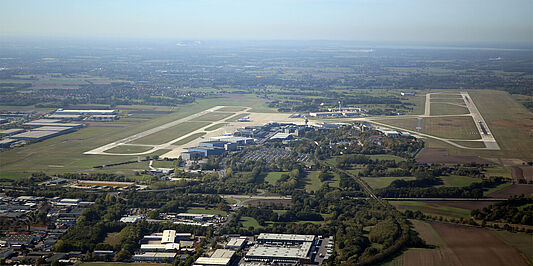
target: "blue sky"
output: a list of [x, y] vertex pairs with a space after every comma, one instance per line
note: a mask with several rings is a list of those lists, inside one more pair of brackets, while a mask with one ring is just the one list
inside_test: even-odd
[[529, 0], [344, 0], [155, 0], [148, 1], [128, 0], [48, 0], [44, 1], [18, 0], [1, 0], [0, 5], [0, 38], [17, 37], [134, 38], [200, 39], [313, 40], [335, 40], [433, 42], [533, 42], [533, 1]]

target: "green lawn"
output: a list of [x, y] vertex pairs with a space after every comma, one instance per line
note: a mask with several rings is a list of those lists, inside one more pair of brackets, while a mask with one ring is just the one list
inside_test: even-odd
[[406, 159], [395, 155], [383, 154], [374, 154], [372, 155], [365, 155], [372, 159], [377, 160], [375, 159], [382, 160], [394, 160], [395, 162], [399, 162], [406, 161]]
[[475, 178], [464, 176], [451, 175], [449, 176], [443, 176], [439, 177], [443, 180], [443, 186], [450, 187], [463, 187], [471, 185], [473, 183], [482, 181], [481, 178]]
[[[422, 123], [422, 132], [433, 136], [452, 139], [466, 140], [479, 139], [480, 137], [479, 133], [471, 117], [455, 116], [451, 116], [449, 117], [431, 117], [423, 118]], [[379, 120], [379, 122], [389, 125], [394, 126], [408, 130], [415, 131], [418, 124], [418, 118], [399, 118], [397, 119], [387, 119]]]
[[308, 192], [315, 191], [319, 190], [321, 186], [325, 183], [328, 183], [330, 187], [339, 187], [340, 178], [337, 173], [333, 172], [330, 173], [333, 174], [333, 178], [330, 180], [323, 182], [322, 183], [318, 177], [320, 173], [320, 171], [310, 171], [307, 176], [303, 181], [304, 181], [303, 185], [306, 191]]
[[374, 189], [383, 188], [389, 186], [393, 181], [398, 180], [403, 180], [407, 181], [416, 179], [414, 178], [416, 177], [362, 177], [362, 178], [370, 187]]
[[241, 111], [245, 109], [244, 107], [234, 106], [225, 106], [227, 107], [223, 107], [217, 110], [217, 111], [224, 112], [236, 112]]
[[133, 141], [130, 143], [137, 144], [150, 144], [154, 145], [163, 144], [179, 137], [187, 134], [206, 126], [210, 124], [209, 122], [184, 122], [174, 126], [152, 134], [146, 136]]
[[451, 104], [443, 102], [432, 102], [431, 104], [430, 115], [453, 115], [468, 114], [469, 112], [467, 108], [453, 104]]

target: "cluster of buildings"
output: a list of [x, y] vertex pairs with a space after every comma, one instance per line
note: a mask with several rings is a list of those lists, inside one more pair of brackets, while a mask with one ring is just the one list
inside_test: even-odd
[[329, 107], [328, 112], [310, 112], [309, 115], [311, 117], [323, 118], [334, 117], [358, 117], [365, 116], [365, 114], [363, 114], [367, 111], [361, 108], [349, 107], [340, 107], [338, 108], [330, 108]]
[[50, 118], [68, 119], [75, 120], [79, 120], [84, 119], [94, 121], [111, 121], [119, 119], [119, 117], [116, 110], [77, 110], [59, 109], [55, 111], [56, 112], [48, 117]]
[[400, 131], [387, 129], [383, 128], [377, 128], [376, 130], [380, 132], [386, 136], [389, 137], [411, 137], [411, 134], [407, 132]]
[[[74, 225], [85, 209], [94, 203], [92, 202], [85, 202], [79, 199], [57, 198], [49, 198], [30, 196], [22, 196], [18, 197], [4, 197], [0, 198], [0, 217], [3, 221], [2, 226], [3, 236], [0, 237], [0, 259], [6, 259], [13, 264], [29, 258], [45, 258], [48, 263], [62, 258], [74, 256], [80, 254], [55, 253], [51, 251], [51, 247], [57, 242], [61, 235], [65, 233], [70, 226]], [[36, 212], [46, 213], [46, 223], [42, 224], [34, 219], [31, 214]]]
[[196, 249], [198, 239], [190, 233], [180, 233], [173, 230], [165, 230], [161, 233], [156, 233], [144, 236], [140, 243], [141, 243], [139, 252], [133, 256], [134, 261], [149, 262], [171, 262], [178, 256], [186, 258], [188, 253], [193, 253]]

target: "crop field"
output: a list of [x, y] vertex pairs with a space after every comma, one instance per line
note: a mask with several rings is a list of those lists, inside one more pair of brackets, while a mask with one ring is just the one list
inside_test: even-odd
[[445, 206], [433, 202], [411, 201], [389, 201], [390, 204], [394, 206], [401, 211], [409, 210], [414, 211], [418, 210], [427, 215], [448, 217], [457, 218], [465, 218], [465, 219], [470, 217], [470, 210], [453, 207]]
[[433, 115], [454, 115], [469, 114], [469, 110], [465, 107], [459, 106], [455, 104], [451, 104], [446, 102], [432, 102], [431, 105], [430, 114]]
[[398, 180], [403, 180], [408, 181], [413, 180], [416, 178], [414, 177], [362, 177], [362, 178], [371, 188], [375, 189], [384, 188], [390, 185], [393, 181]]
[[436, 249], [409, 249], [401, 255], [385, 265], [528, 265], [528, 263], [520, 253], [524, 253], [529, 251], [533, 245], [526, 246], [531, 242], [531, 236], [524, 234], [510, 237], [510, 241], [503, 241], [499, 231], [477, 228], [467, 226], [435, 222], [427, 222], [415, 220], [411, 220], [415, 229], [426, 243], [436, 246]]
[[131, 142], [133, 144], [152, 144], [156, 145], [159, 144], [163, 144], [194, 131], [210, 124], [209, 122], [184, 122], [177, 125], [149, 135], [138, 139]]
[[151, 149], [151, 147], [144, 146], [128, 145], [121, 145], [116, 147], [115, 147], [106, 151], [106, 152], [113, 153], [138, 153], [147, 151]]
[[190, 121], [219, 121], [230, 116], [234, 114], [235, 113], [212, 112], [198, 117]]
[[506, 243], [518, 249], [523, 255], [527, 257], [530, 262], [533, 262], [533, 237], [529, 234], [520, 232], [516, 233], [511, 232], [502, 230], [494, 231], [493, 232], [495, 235]]

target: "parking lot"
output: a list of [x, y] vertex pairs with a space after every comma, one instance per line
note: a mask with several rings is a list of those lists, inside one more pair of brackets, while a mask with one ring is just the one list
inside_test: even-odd
[[333, 251], [334, 245], [333, 238], [324, 237], [319, 241], [321, 241], [320, 245], [316, 247], [316, 255], [314, 259], [314, 261], [320, 265], [321, 264], [326, 260], [329, 258]]

